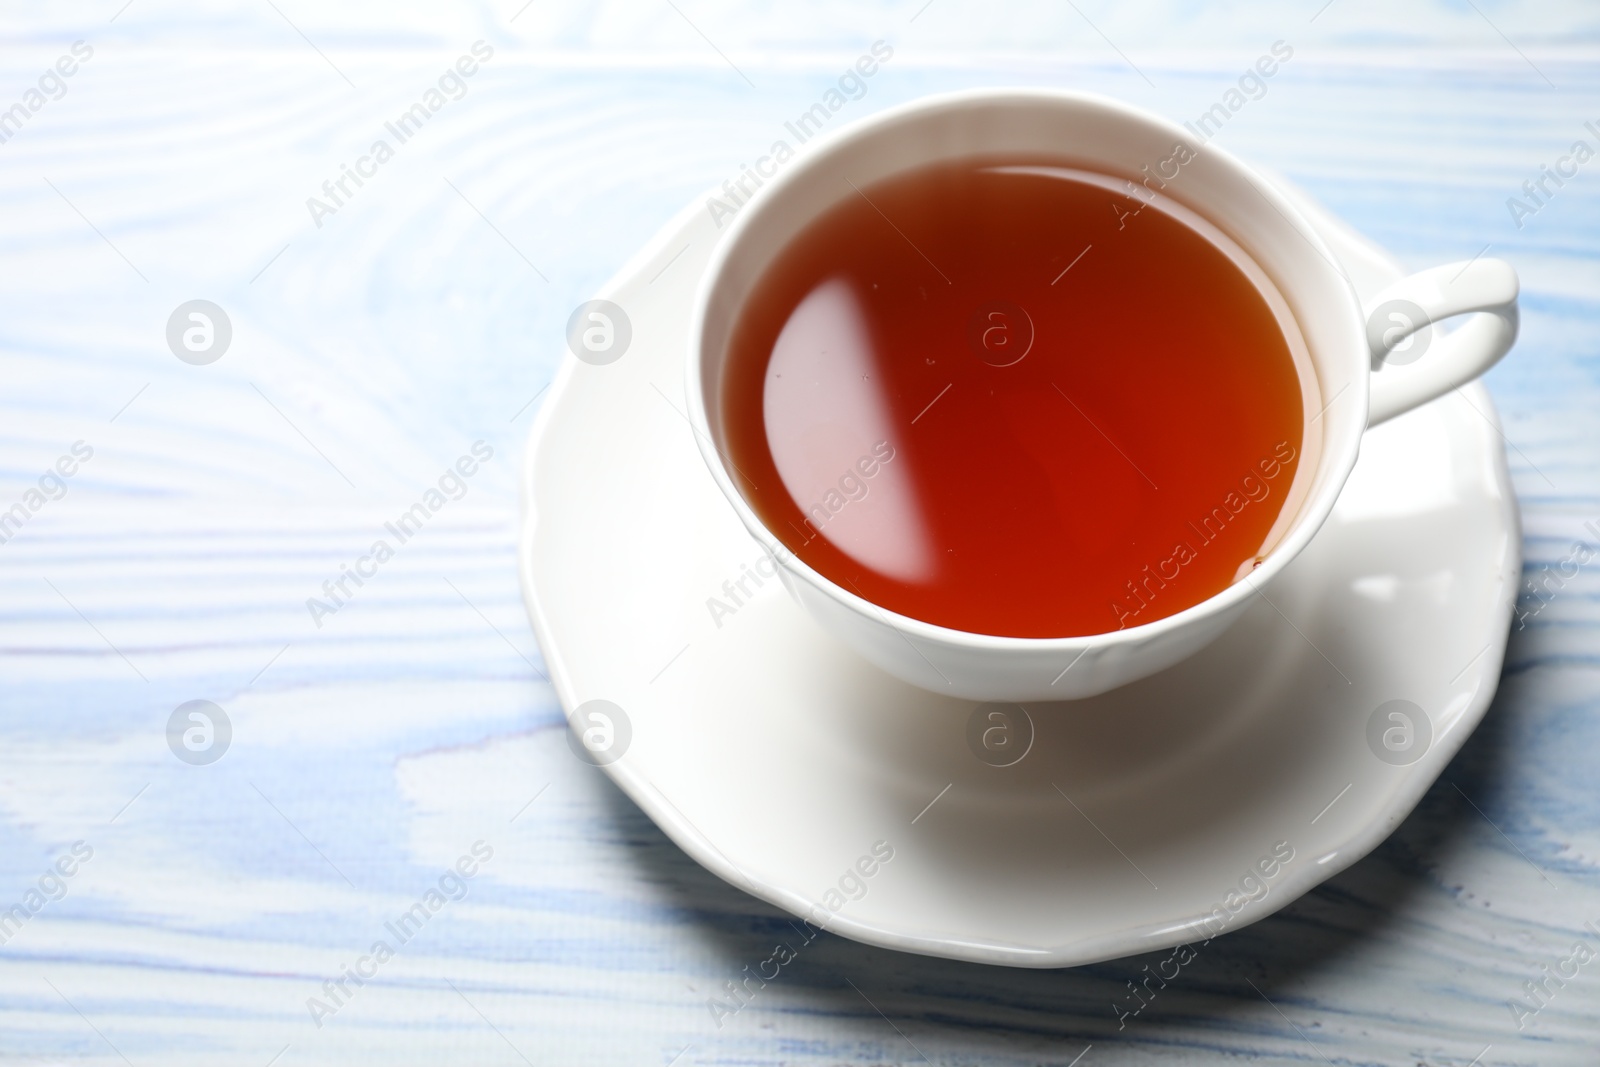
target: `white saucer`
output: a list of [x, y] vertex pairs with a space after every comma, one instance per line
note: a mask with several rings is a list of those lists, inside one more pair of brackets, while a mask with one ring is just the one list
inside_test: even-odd
[[[710, 479], [683, 413], [685, 334], [695, 284], [718, 230], [700, 202], [683, 211], [599, 294], [627, 310], [632, 344], [617, 361], [598, 367], [567, 358], [542, 409], [526, 453], [525, 520], [520, 555], [524, 593], [558, 695], [567, 709], [601, 698], [622, 707], [632, 728], [625, 752], [604, 770], [682, 849], [725, 880], [796, 914], [818, 917], [831, 931], [882, 947], [1020, 967], [1075, 965], [1204, 939], [1277, 910], [1375, 848], [1410, 811], [1477, 724], [1494, 694], [1507, 638], [1521, 539], [1495, 415], [1487, 390], [1475, 383], [1367, 434], [1363, 454], [1330, 522], [1269, 592], [1229, 633], [1197, 656], [1135, 686], [1075, 704], [1028, 705], [1036, 737], [1025, 758], [1011, 767], [995, 767], [976, 758], [966, 739], [975, 703], [928, 694], [884, 675], [836, 643], [771, 578], [718, 627], [707, 604], [762, 557]], [[1392, 260], [1297, 193], [1365, 300], [1401, 273]], [[1377, 707], [1409, 700], [1426, 712], [1405, 766], [1378, 758], [1368, 730]], [[1403, 723], [1385, 719], [1369, 732], [1404, 748]]]

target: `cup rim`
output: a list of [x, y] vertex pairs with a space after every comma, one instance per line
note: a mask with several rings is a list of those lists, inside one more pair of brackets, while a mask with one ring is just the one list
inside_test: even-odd
[[[1358, 458], [1361, 434], [1365, 432], [1370, 406], [1370, 369], [1362, 366], [1354, 404], [1343, 404], [1344, 419], [1359, 429], [1336, 454], [1325, 430], [1320, 472], [1328, 477], [1306, 498], [1292, 527], [1255, 569], [1202, 601], [1160, 619], [1094, 634], [1053, 637], [1020, 637], [960, 630], [898, 613], [837, 584], [807, 564], [766, 526], [738, 489], [715, 442], [705, 404], [704, 330], [710, 301], [729, 260], [756, 219], [781, 192], [802, 181], [831, 154], [847, 144], [873, 136], [879, 129], [921, 114], [984, 104], [1061, 105], [1096, 108], [1123, 120], [1153, 126], [1185, 143], [1193, 143], [1189, 132], [1165, 118], [1101, 94], [1077, 90], [999, 86], [930, 94], [882, 110], [817, 137], [787, 168], [765, 182], [745, 203], [713, 248], [696, 288], [690, 315], [685, 381], [689, 421], [702, 457], [718, 487], [750, 533], [782, 569], [857, 614], [873, 617], [909, 637], [974, 651], [1076, 652], [1090, 649], [1141, 646], [1234, 609], [1298, 557], [1329, 517]], [[1292, 202], [1240, 158], [1207, 140], [1199, 149], [1222, 165], [1232, 178], [1252, 186], [1316, 252], [1325, 291], [1359, 322], [1362, 310], [1353, 292], [1334, 275], [1332, 251]], [[1334, 395], [1316, 418], [1333, 418]]]

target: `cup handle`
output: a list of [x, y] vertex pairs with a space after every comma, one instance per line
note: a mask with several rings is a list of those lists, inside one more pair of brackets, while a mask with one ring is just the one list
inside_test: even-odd
[[[1374, 426], [1435, 398], [1484, 373], [1511, 348], [1519, 332], [1518, 277], [1511, 265], [1499, 259], [1479, 259], [1470, 262], [1446, 264], [1412, 275], [1383, 290], [1365, 307], [1367, 335], [1372, 357], [1371, 399], [1368, 426]], [[1407, 347], [1399, 347], [1422, 328], [1450, 317], [1471, 313], [1471, 318], [1446, 335], [1432, 330]]]

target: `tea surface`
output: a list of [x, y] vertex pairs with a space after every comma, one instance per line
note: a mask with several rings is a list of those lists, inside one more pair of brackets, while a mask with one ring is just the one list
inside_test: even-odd
[[1291, 349], [1267, 300], [1239, 265], [1201, 233], [1137, 196], [1058, 168], [975, 163], [926, 168], [855, 190], [801, 233], [760, 277], [733, 330], [720, 402], [735, 478], [755, 511], [788, 548], [823, 575], [889, 610], [957, 630], [1017, 637], [1076, 637], [1144, 624], [1192, 606], [1227, 587], [1254, 567], [1289, 493], [1305, 432], [1305, 402]]

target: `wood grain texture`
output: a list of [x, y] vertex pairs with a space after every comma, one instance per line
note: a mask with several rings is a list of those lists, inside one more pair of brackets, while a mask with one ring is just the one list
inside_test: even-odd
[[[94, 854], [0, 944], [0, 1054], [15, 1063], [531, 1063], [660, 1064], [1080, 1063], [1593, 1064], [1600, 1060], [1600, 959], [1584, 966], [1519, 1026], [1508, 1002], [1600, 927], [1599, 563], [1560, 567], [1600, 524], [1600, 160], [1588, 164], [1518, 228], [1505, 202], [1600, 120], [1595, 16], [1585, 7], [1407, 7], [1339, 0], [1323, 13], [1260, 4], [999, 11], [949, 0], [776, 11], [726, 4], [426, 8], [219, 5], [201, 15], [155, 0], [16, 15], [0, 74], [0, 107], [10, 107], [79, 38], [95, 53], [0, 149], [0, 511], [81, 439], [94, 454], [0, 551], [0, 910], [28, 903], [48, 867], [81, 840]], [[1218, 143], [1288, 175], [1415, 268], [1488, 252], [1512, 260], [1524, 278], [1522, 341], [1491, 376], [1523, 516], [1527, 573], [1546, 593], [1524, 598], [1496, 705], [1438, 785], [1378, 852], [1271, 919], [1215, 940], [1135, 1017], [1113, 1009], [1166, 953], [1059, 972], [1022, 972], [911, 957], [822, 936], [720, 1028], [706, 1001], [794, 933], [784, 917], [688, 862], [603, 776], [573, 760], [516, 588], [516, 462], [570, 311], [682, 205], [753, 158], [875, 38], [897, 52], [837, 122], [937, 90], [1008, 82], [1093, 88], [1186, 120], [1208, 109], [1277, 38], [1296, 55], [1230, 122]], [[319, 228], [305, 206], [479, 38], [495, 56]], [[320, 628], [305, 607], [478, 440], [495, 452], [452, 499]], [[480, 840], [493, 857], [319, 1027], [306, 1003], [362, 956]], [[199, 296], [225, 307], [235, 334], [225, 358], [204, 368], [178, 362], [162, 335], [172, 309]], [[194, 698], [217, 702], [232, 721], [232, 747], [212, 766], [186, 766], [166, 746], [168, 716]]]

